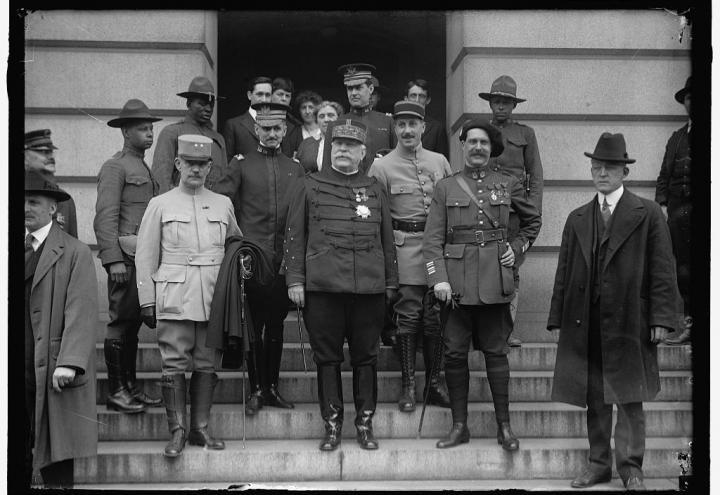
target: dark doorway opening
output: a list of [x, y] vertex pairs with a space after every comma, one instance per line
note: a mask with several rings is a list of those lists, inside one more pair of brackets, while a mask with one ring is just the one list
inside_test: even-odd
[[335, 70], [342, 64], [357, 62], [371, 63], [377, 67], [377, 77], [385, 90], [377, 110], [391, 113], [393, 103], [404, 96], [407, 81], [417, 78], [425, 78], [430, 84], [432, 101], [428, 108], [428, 114], [445, 124], [445, 70], [446, 66], [445, 33], [445, 13], [429, 11], [397, 12], [294, 11], [278, 12], [226, 11], [218, 13], [218, 93], [227, 97], [218, 108], [218, 122], [220, 130], [226, 120], [246, 111], [249, 104], [246, 94], [248, 81], [257, 75], [290, 77], [295, 84], [295, 95], [306, 88], [315, 91], [325, 99], [338, 101], [348, 110], [348, 103], [341, 76]]

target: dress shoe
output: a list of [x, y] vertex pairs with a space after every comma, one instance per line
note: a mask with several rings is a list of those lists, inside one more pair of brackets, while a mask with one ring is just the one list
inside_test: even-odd
[[441, 449], [446, 448], [454, 447], [463, 443], [468, 443], [470, 438], [470, 433], [466, 423], [460, 422], [455, 422], [447, 436], [436, 443], [436, 447]]
[[501, 445], [504, 450], [511, 451], [515, 451], [519, 449], [519, 441], [514, 434], [512, 430], [509, 422], [503, 422], [498, 424], [497, 439], [497, 443]]
[[645, 491], [646, 487], [644, 486], [642, 478], [635, 476], [630, 476], [624, 483], [626, 490], [633, 491]]
[[690, 342], [691, 338], [691, 331], [689, 328], [685, 328], [677, 337], [665, 339], [665, 343], [669, 345], [680, 345], [685, 344]]
[[330, 451], [334, 450], [338, 447], [341, 442], [342, 424], [337, 425], [329, 424], [325, 424], [325, 435], [320, 444], [318, 448], [322, 451]]
[[172, 437], [166, 446], [164, 450], [164, 455], [167, 457], [176, 457], [182, 454], [185, 445], [186, 439], [185, 430], [182, 428], [177, 428], [171, 433]]
[[571, 482], [571, 487], [576, 488], [587, 488], [599, 483], [605, 483], [610, 481], [612, 476], [612, 472], [610, 469], [606, 470], [594, 469], [588, 466], [584, 470], [584, 471]]
[[368, 450], [373, 450], [378, 449], [378, 443], [373, 434], [372, 417], [375, 411], [363, 411], [358, 417], [355, 422], [357, 433], [357, 441], [360, 445], [361, 448]]
[[295, 405], [286, 400], [280, 395], [276, 385], [271, 385], [268, 389], [264, 390], [262, 396], [262, 401], [264, 406], [268, 406], [286, 409], [293, 409]]
[[188, 438], [188, 444], [205, 447], [212, 450], [223, 450], [225, 447], [225, 443], [221, 440], [212, 438], [209, 434], [207, 428], [203, 428], [199, 429], [191, 429]]
[[248, 416], [252, 416], [256, 415], [259, 410], [263, 408], [263, 393], [259, 390], [254, 391], [256, 392], [251, 393], [246, 402], [245, 411]]
[[515, 337], [511, 334], [508, 338], [507, 340], [507, 344], [511, 347], [521, 347], [522, 343], [522, 342], [519, 338]]

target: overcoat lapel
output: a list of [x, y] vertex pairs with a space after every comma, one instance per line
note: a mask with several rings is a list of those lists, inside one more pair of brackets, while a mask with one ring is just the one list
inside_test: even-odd
[[593, 203], [598, 200], [595, 198], [579, 210], [576, 214], [575, 222], [573, 226], [584, 258], [588, 269], [591, 267], [594, 234], [593, 229]]
[[64, 250], [64, 244], [63, 242], [57, 226], [53, 223], [50, 231], [45, 241], [45, 244], [36, 269], [31, 288], [32, 291], [63, 254]]
[[249, 112], [243, 115], [243, 118], [240, 119], [240, 123], [246, 127], [253, 136], [259, 143], [259, 139], [255, 131], [255, 122]]
[[613, 212], [612, 218], [610, 235], [604, 263], [602, 270], [604, 271], [620, 247], [645, 218], [647, 214], [645, 208], [635, 195], [625, 190]]

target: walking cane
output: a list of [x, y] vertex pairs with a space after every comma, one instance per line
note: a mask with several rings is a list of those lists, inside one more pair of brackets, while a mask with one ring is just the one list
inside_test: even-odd
[[[249, 333], [247, 327], [247, 319], [245, 309], [246, 298], [245, 287], [245, 280], [250, 278], [253, 275], [251, 269], [245, 266], [246, 257], [242, 257], [241, 262], [240, 299], [241, 309], [241, 335], [249, 337]], [[246, 418], [245, 411], [246, 399], [245, 376], [247, 365], [242, 371], [242, 400], [243, 404], [242, 411], [242, 435], [243, 449], [246, 449]]]
[[296, 305], [298, 329], [300, 344], [303, 361], [304, 369], [304, 373], [307, 373], [307, 368], [304, 344], [302, 337], [301, 313], [300, 307]]
[[[450, 314], [450, 310], [456, 307], [460, 296], [457, 294], [453, 293], [449, 302], [441, 303], [439, 318], [440, 322], [439, 331], [439, 339], [442, 344], [446, 324]], [[422, 411], [416, 438], [420, 439], [430, 388], [429, 384], [426, 384], [424, 394]], [[432, 377], [433, 373], [437, 366], [439, 366], [442, 358], [441, 346], [436, 346], [436, 351], [433, 357], [431, 364], [430, 372], [428, 376]], [[432, 293], [431, 297], [435, 298], [434, 293]], [[436, 300], [435, 304], [440, 301]]]

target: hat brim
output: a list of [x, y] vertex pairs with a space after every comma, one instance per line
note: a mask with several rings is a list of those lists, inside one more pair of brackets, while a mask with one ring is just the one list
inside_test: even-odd
[[60, 190], [56, 191], [50, 191], [42, 189], [41, 190], [35, 189], [25, 189], [25, 194], [29, 193], [34, 194], [46, 196], [56, 200], [56, 201], [61, 202], [71, 199], [70, 195], [64, 191]]
[[54, 150], [59, 149], [59, 148], [51, 144], [42, 144], [44, 145], [26, 147], [25, 150], [36, 150], [34, 151], [43, 150]]
[[141, 122], [139, 121], [148, 122], [155, 122], [163, 120], [162, 118], [147, 116], [149, 117], [129, 117], [115, 118], [108, 121], [107, 123], [108, 127], [119, 128], [130, 122]]
[[421, 120], [425, 120], [424, 116], [421, 116], [421, 115], [417, 113], [405, 112], [399, 112], [401, 113], [396, 113], [391, 116], [395, 119], [404, 118], [413, 118]]
[[686, 87], [682, 89], [675, 93], [675, 99], [678, 103], [683, 104], [684, 104], [684, 100], [687, 93], [690, 93], [691, 89]]
[[201, 97], [205, 97], [212, 96], [213, 99], [220, 100], [225, 100], [226, 98], [227, 97], [216, 95], [208, 95], [208, 93], [190, 92], [183, 92], [176, 94], [179, 96], [185, 98]]
[[365, 142], [355, 137], [345, 136], [335, 136], [331, 138], [331, 142], [337, 139], [345, 139], [354, 141], [360, 144], [365, 145]]
[[191, 162], [207, 162], [211, 160], [212, 159], [211, 157], [203, 158], [204, 157], [191, 156], [183, 154], [179, 154], [178, 156], [186, 161]]
[[499, 92], [493, 93], [482, 93], [482, 92], [477, 95], [482, 99], [489, 101], [494, 96], [498, 96], [513, 99], [516, 103], [528, 101], [525, 99], [519, 98], [515, 96], [508, 93], [503, 93]]
[[629, 164], [636, 162], [635, 159], [615, 157], [603, 156], [587, 152], [584, 152], [584, 155], [590, 158], [610, 162], [615, 162]]

